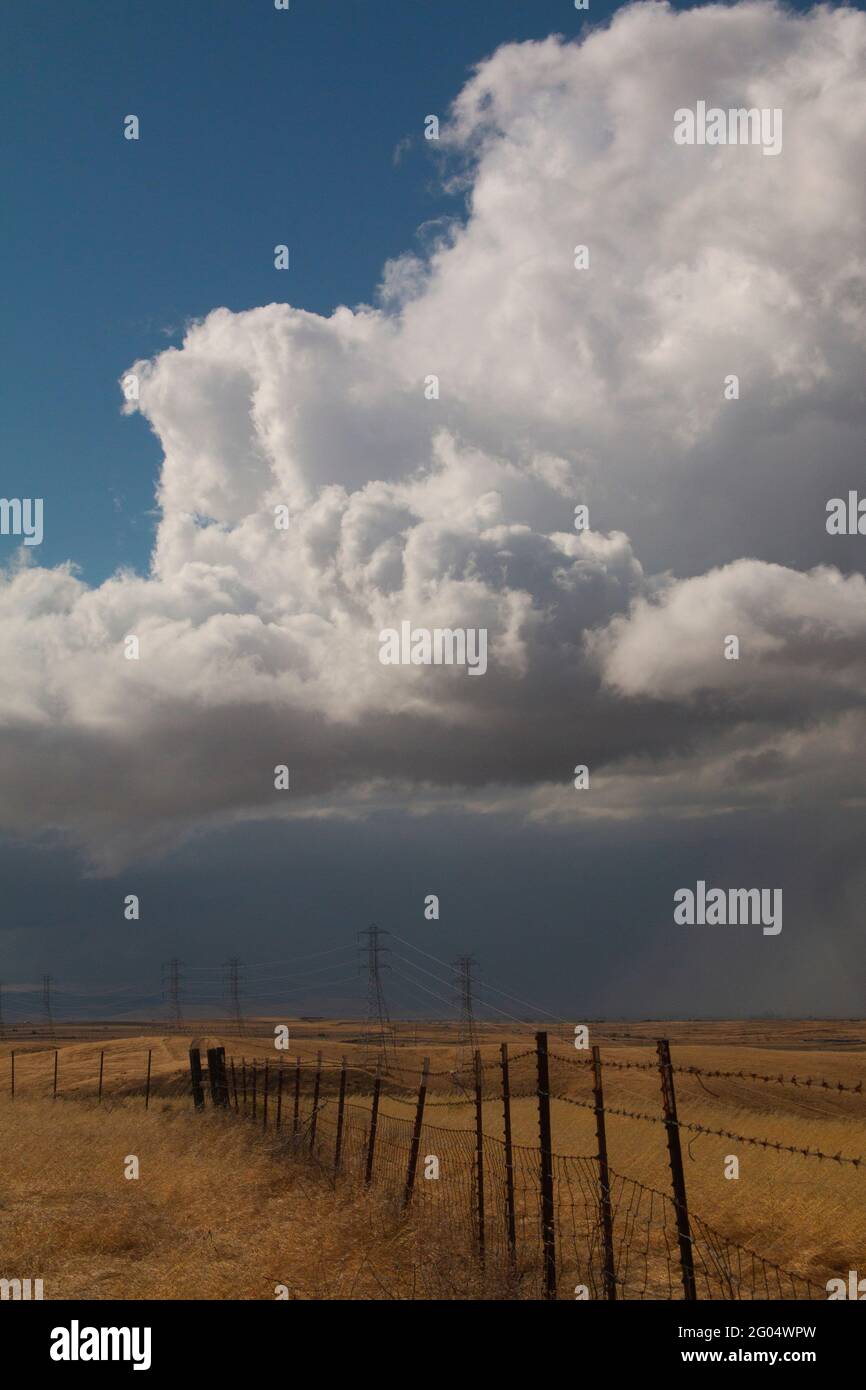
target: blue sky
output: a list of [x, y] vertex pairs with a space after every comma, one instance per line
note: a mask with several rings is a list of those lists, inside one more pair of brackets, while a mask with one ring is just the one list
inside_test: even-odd
[[[505, 41], [581, 34], [620, 7], [593, 0], [590, 12], [576, 11], [571, 0], [293, 0], [290, 11], [275, 11], [270, 0], [152, 0], [145, 9], [133, 0], [89, 0], [82, 5], [47, 0], [4, 8], [0, 124], [7, 187], [15, 190], [7, 218], [3, 414], [4, 496], [43, 496], [47, 529], [38, 557], [43, 565], [74, 559], [88, 582], [98, 583], [121, 565], [146, 570], [154, 532], [154, 489], [161, 453], [142, 420], [122, 418], [117, 378], [130, 363], [180, 341], [184, 323], [222, 305], [238, 310], [282, 299], [319, 314], [372, 299], [385, 260], [417, 245], [418, 228], [441, 215], [460, 215], [460, 201], [443, 195], [428, 143], [419, 138], [424, 114], [445, 112], [472, 66]], [[287, 274], [274, 270], [272, 246], [290, 244], [293, 266]], [[143, 135], [137, 143], [122, 138], [123, 116], [139, 114]], [[8, 558], [18, 541], [0, 536], [0, 561]], [[394, 150], [408, 136], [414, 141], [396, 164]]]
[[[48, 1], [5, 8], [2, 23], [2, 139], [7, 186], [15, 189], [6, 236], [6, 358], [3, 372], [4, 496], [43, 496], [47, 531], [38, 557], [43, 565], [74, 559], [94, 584], [122, 565], [146, 569], [153, 533], [153, 491], [161, 454], [142, 419], [121, 417], [118, 377], [134, 360], [179, 342], [184, 323], [222, 304], [236, 311], [282, 299], [318, 313], [372, 299], [385, 259], [417, 245], [416, 230], [434, 217], [461, 213], [461, 204], [442, 195], [421, 123], [428, 111], [443, 115], [473, 65], [505, 41], [579, 32], [616, 8], [593, 0], [591, 20], [566, 0], [430, 0], [294, 0], [289, 12], [276, 12], [269, 0], [154, 0], [145, 7], [131, 0]], [[292, 269], [286, 274], [273, 269], [273, 246], [282, 241], [291, 247]], [[124, 140], [122, 121], [131, 112], [141, 120], [141, 140]], [[6, 559], [19, 542], [0, 536], [0, 558]], [[394, 149], [408, 135], [414, 142], [395, 165]]]
[[[353, 938], [370, 921], [408, 923], [429, 943], [422, 895], [435, 891], [449, 904], [436, 953], [470, 949], [557, 1010], [573, 1005], [579, 983], [589, 1012], [853, 1010], [861, 976], [862, 781], [852, 754], [862, 716], [856, 576], [861, 535], [829, 539], [823, 500], [862, 475], [862, 340], [856, 270], [858, 109], [841, 83], [824, 104], [814, 82], [786, 127], [786, 153], [726, 185], [708, 161], [672, 171], [667, 137], [642, 145], [654, 100], [666, 121], [681, 71], [725, 72], [736, 99], [750, 60], [749, 13], [731, 17], [742, 34], [728, 51], [709, 36], [678, 37], [673, 85], [654, 84], [636, 61], [641, 16], [622, 16], [624, 62], [568, 55], [578, 80], [561, 85], [555, 66], [536, 75], [550, 105], [506, 212], [477, 217], [441, 276], [443, 318], [430, 309], [431, 342], [449, 338], [445, 368], [464, 389], [444, 421], [478, 454], [507, 460], [476, 465], [456, 455], [443, 499], [431, 494], [408, 557], [406, 517], [381, 501], [412, 463], [397, 457], [405, 418], [385, 400], [357, 407], [352, 375], [319, 399], [302, 373], [281, 377], [273, 396], [284, 413], [307, 411], [298, 437], [311, 499], [357, 464], [347, 515], [362, 560], [386, 537], [410, 569], [426, 546], [450, 567], [459, 548], [450, 533], [464, 487], [472, 505], [503, 493], [506, 520], [523, 528], [526, 550], [494, 553], [482, 512], [456, 524], [467, 547], [467, 587], [486, 574], [492, 613], [497, 599], [530, 592], [542, 622], [525, 676], [502, 669], [466, 704], [463, 743], [428, 691], [424, 715], [375, 684], [360, 718], [349, 697], [369, 655], [375, 672], [375, 629], [360, 656], [339, 635], [359, 636], [369, 616], [360, 584], [343, 612], [330, 594], [330, 555], [293, 553], [278, 577], [238, 542], [224, 577], [198, 589], [180, 573], [188, 559], [208, 571], [202, 533], [176, 544], [167, 574], [150, 585], [118, 585], [91, 607], [41, 572], [23, 603], [41, 624], [33, 642], [11, 599], [0, 614], [0, 886], [6, 903], [0, 976], [35, 981], [44, 969], [77, 980], [151, 987], [163, 958], [218, 961], [243, 946], [261, 960], [306, 945], [308, 934]], [[148, 569], [161, 448], [146, 413], [125, 417], [117, 378], [135, 361], [179, 345], [189, 321], [282, 301], [317, 314], [372, 300], [386, 260], [424, 246], [424, 226], [466, 213], [463, 197], [442, 190], [435, 148], [421, 137], [428, 112], [444, 117], [475, 66], [508, 41], [584, 34], [620, 7], [572, 0], [64, 0], [6, 7], [0, 20], [0, 124], [7, 188], [2, 496], [45, 498], [45, 539], [35, 565], [76, 564], [95, 587], [121, 566]], [[727, 883], [786, 883], [785, 938], [773, 954], [760, 934], [732, 954], [723, 939], [667, 937], [672, 888], [704, 878]], [[560, 588], [561, 557], [550, 536], [571, 530], [573, 496], [539, 481], [520, 451], [525, 438], [571, 466], [590, 442], [602, 559], [574, 559], [574, 584]], [[614, 274], [583, 313], [570, 260], [584, 176], [601, 243], [610, 227]], [[742, 662], [740, 687], [714, 657], [701, 669], [705, 615], [734, 610], [780, 664]], [[292, 756], [311, 805], [339, 814], [273, 824], [270, 768]], [[606, 177], [606, 141], [580, 143], [610, 95], [633, 161], [625, 190]], [[599, 768], [600, 816], [559, 820], [571, 768], [579, 758]], [[118, 635], [140, 616], [159, 635], [142, 667], [117, 677]], [[741, 406], [707, 406], [723, 354], [746, 361]], [[605, 628], [627, 695], [600, 684], [600, 657], [584, 660], [582, 633]], [[776, 16], [755, 59], [758, 75], [783, 72], [790, 16]], [[176, 484], [205, 431], [177, 403], [161, 417], [184, 435], [174, 461]], [[504, 331], [490, 332], [491, 307], [473, 295], [496, 245], [494, 315], [501, 285], [509, 294]], [[219, 439], [235, 440], [218, 368], [201, 378]], [[363, 508], [359, 429], [376, 451], [368, 481], [383, 481], [373, 522]], [[351, 801], [371, 778], [406, 780], [370, 816]], [[142, 930], [128, 933], [118, 913], [124, 892], [142, 892]], [[113, 834], [124, 851], [93, 873], [91, 858]], [[347, 692], [347, 711], [317, 722], [332, 690]], [[591, 363], [601, 388], [580, 396], [577, 362]], [[294, 661], [295, 619], [310, 620], [304, 660]], [[174, 511], [202, 513], [193, 479]], [[293, 260], [287, 274], [273, 268], [273, 246], [285, 242]], [[828, 258], [823, 216], [841, 207]], [[552, 239], [536, 258], [537, 207]], [[839, 582], [809, 575], [812, 565], [841, 566]], [[141, 140], [123, 139], [123, 117], [141, 119]], [[460, 254], [475, 256], [476, 281], [460, 278]], [[663, 72], [669, 20], [649, 76]], [[670, 350], [660, 369], [640, 338]], [[654, 296], [656, 270], [679, 292]], [[424, 333], [404, 341], [426, 363]], [[511, 273], [541, 259], [537, 280]], [[0, 536], [1, 563], [20, 543]]]

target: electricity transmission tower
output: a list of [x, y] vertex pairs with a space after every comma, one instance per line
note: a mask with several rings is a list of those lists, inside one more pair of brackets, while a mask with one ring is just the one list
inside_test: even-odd
[[53, 1037], [54, 1029], [51, 1005], [51, 976], [46, 973], [43, 977], [43, 1010], [44, 1018], [49, 1035]]
[[472, 956], [466, 955], [458, 958], [453, 964], [455, 972], [460, 1014], [458, 1033], [456, 1071], [461, 1072], [472, 1069], [474, 1061], [474, 1054], [478, 1044], [477, 1024], [475, 1019], [473, 998], [476, 981], [472, 971], [478, 968], [478, 963]]
[[241, 1006], [241, 976], [242, 964], [238, 958], [232, 958], [224, 964], [227, 971], [226, 984], [231, 1013], [235, 1021], [239, 1033], [244, 1033], [244, 1021]]
[[390, 934], [374, 925], [358, 933], [360, 939], [366, 938], [367, 988], [367, 1064], [376, 1061], [386, 1069], [389, 1059], [396, 1064], [396, 1056], [393, 1029], [387, 1009], [381, 975], [382, 971], [388, 967], [379, 959], [389, 948], [381, 944], [381, 939]]
[[166, 980], [166, 964], [163, 965], [163, 1000], [169, 1004], [175, 1028], [179, 1030], [183, 1027], [183, 1020], [181, 1003], [182, 993], [180, 970], [183, 963], [178, 958], [174, 958], [167, 963], [167, 984]]

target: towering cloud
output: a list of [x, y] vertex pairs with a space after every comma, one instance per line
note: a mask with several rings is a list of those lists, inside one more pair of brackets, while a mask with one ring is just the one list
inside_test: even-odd
[[[850, 750], [862, 741], [865, 682], [863, 538], [827, 535], [824, 504], [862, 478], [866, 269], [862, 238], [866, 192], [866, 15], [823, 7], [804, 15], [753, 3], [676, 13], [661, 3], [632, 6], [578, 44], [553, 39], [501, 48], [475, 71], [442, 128], [447, 172], [465, 209], [426, 256], [408, 255], [386, 266], [375, 307], [339, 308], [327, 319], [279, 303], [237, 314], [220, 307], [189, 328], [182, 346], [136, 364], [141, 410], [161, 442], [160, 523], [149, 576], [122, 573], [90, 590], [69, 566], [49, 572], [25, 556], [0, 587], [0, 823], [19, 832], [48, 824], [69, 832], [103, 865], [165, 843], [190, 824], [259, 815], [359, 812], [377, 800], [511, 805], [517, 791], [539, 816], [576, 814], [569, 778], [577, 755], [601, 775], [599, 794], [580, 814], [642, 814], [669, 798], [695, 816], [737, 799], [771, 799], [781, 777], [794, 797], [818, 767], [826, 796], [853, 795]], [[378, 633], [407, 621], [430, 628], [488, 629], [488, 671], [477, 681], [450, 667], [382, 666]], [[674, 112], [698, 103], [784, 111], [784, 147], [770, 160], [755, 146], [681, 146], [674, 141]], [[291, 794], [274, 792], [274, 764], [291, 766]], [[737, 634], [741, 659], [726, 661], [723, 641]], [[577, 505], [588, 506], [590, 529], [574, 530]], [[139, 660], [124, 659], [127, 635], [139, 637]]]

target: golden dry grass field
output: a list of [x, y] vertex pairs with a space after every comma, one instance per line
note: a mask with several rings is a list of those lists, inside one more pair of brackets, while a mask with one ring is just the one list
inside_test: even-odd
[[[273, 1298], [280, 1283], [296, 1298], [497, 1297], [496, 1274], [489, 1268], [485, 1287], [444, 1223], [424, 1221], [422, 1211], [404, 1222], [374, 1189], [369, 1196], [349, 1176], [335, 1186], [326, 1165], [312, 1163], [273, 1132], [275, 1067], [284, 1065], [284, 1123], [288, 1123], [295, 1056], [303, 1056], [302, 1114], [310, 1109], [314, 1057], [321, 1050], [326, 1066], [321, 1093], [320, 1140], [332, 1142], [339, 1059], [348, 1058], [350, 1117], [359, 1135], [367, 1125], [371, 1085], [363, 1026], [352, 1020], [292, 1023], [289, 1053], [275, 1053], [272, 1024], [263, 1020], [232, 1037], [213, 1021], [194, 1036], [203, 1049], [220, 1041], [235, 1064], [235, 1088], [256, 1063], [259, 1108], [265, 1060], [270, 1069], [270, 1130], [211, 1110], [195, 1115], [189, 1095], [187, 1051], [194, 1034], [92, 1027], [50, 1038], [23, 1034], [0, 1041], [0, 1115], [4, 1158], [0, 1170], [0, 1276], [41, 1276], [50, 1297]], [[616, 1173], [668, 1194], [670, 1185], [654, 1038], [671, 1038], [680, 1122], [733, 1133], [739, 1138], [682, 1130], [689, 1209], [725, 1237], [823, 1288], [826, 1280], [866, 1266], [866, 1169], [834, 1159], [866, 1156], [866, 1033], [862, 1022], [597, 1024], [590, 1039], [601, 1045], [610, 1165]], [[429, 1056], [432, 1071], [423, 1148], [450, 1155], [449, 1137], [460, 1137], [461, 1153], [471, 1163], [475, 1111], [464, 1074], [455, 1077], [456, 1041], [446, 1026], [400, 1024], [391, 1077], [383, 1085], [381, 1114], [409, 1124], [422, 1057]], [[533, 1161], [538, 1135], [532, 1027], [482, 1031], [484, 1133], [495, 1141], [503, 1135], [498, 1063], [500, 1041], [507, 1041], [512, 1058], [512, 1135]], [[551, 1030], [553, 1148], [557, 1154], [594, 1156], [596, 1143], [590, 1072], [567, 1030]], [[746, 1143], [747, 1139], [824, 1152], [824, 1160]], [[152, 1052], [152, 1097], [145, 1112], [143, 1092], [147, 1050]], [[134, 1153], [140, 1160], [139, 1180], [123, 1178], [124, 1159]], [[739, 1180], [725, 1179], [727, 1156], [739, 1158]], [[100, 1050], [104, 1052], [103, 1102], [96, 1102]], [[443, 1158], [440, 1192], [458, 1169]], [[778, 1081], [708, 1075], [720, 1072], [758, 1074]], [[498, 1222], [500, 1209], [488, 1193], [488, 1221]], [[58, 1101], [52, 1100], [55, 1047], [58, 1060]], [[15, 1051], [15, 1098], [10, 1097], [11, 1050]], [[640, 1121], [616, 1109], [653, 1117]]]
[[[311, 1165], [287, 1161], [279, 1146], [257, 1132], [212, 1114], [196, 1117], [173, 1101], [161, 1102], [147, 1112], [126, 1100], [97, 1112], [95, 1104], [17, 1100], [14, 1124], [5, 1126], [3, 1178], [0, 1182], [0, 1278], [42, 1277], [47, 1299], [275, 1299], [280, 1284], [290, 1299], [356, 1299], [454, 1296], [454, 1285], [442, 1280], [439, 1253], [432, 1259], [428, 1236], [421, 1251], [413, 1224], [401, 1222], [374, 1198], [362, 1199], [349, 1188], [336, 1192]], [[140, 1179], [127, 1181], [122, 1174], [129, 1154], [139, 1157]], [[463, 1296], [472, 1296], [472, 1278], [458, 1286]]]

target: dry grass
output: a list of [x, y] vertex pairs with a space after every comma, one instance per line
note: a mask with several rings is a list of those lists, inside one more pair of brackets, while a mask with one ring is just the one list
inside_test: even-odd
[[[866, 1265], [866, 1164], [859, 1167], [759, 1147], [723, 1136], [681, 1132], [690, 1208], [728, 1239], [753, 1249], [781, 1267], [823, 1286], [828, 1279]], [[789, 1146], [866, 1159], [866, 1094], [837, 1093], [735, 1079], [699, 1078], [679, 1072], [676, 1081], [679, 1121]], [[853, 1087], [864, 1079], [863, 1055], [789, 1049], [779, 1050], [723, 1046], [676, 1046], [673, 1059], [680, 1067], [833, 1078]], [[615, 1172], [667, 1193], [671, 1190], [665, 1129], [662, 1125], [607, 1113], [608, 1156]], [[654, 1050], [637, 1046], [608, 1051], [610, 1059], [650, 1064], [647, 1071], [605, 1070], [605, 1106], [660, 1117], [660, 1087]], [[552, 1106], [553, 1148], [560, 1154], [594, 1155], [597, 1149], [593, 1110], [555, 1099]], [[538, 1126], [536, 1101], [524, 1094], [534, 1086], [530, 1061], [516, 1066], [511, 1082], [525, 1093], [511, 1105], [514, 1144], [537, 1145]], [[551, 1072], [551, 1091], [591, 1105], [592, 1093], [588, 1071], [554, 1061]], [[471, 1127], [475, 1115], [471, 1104], [427, 1111], [432, 1122], [445, 1129]], [[484, 1133], [502, 1138], [501, 1104], [493, 1098], [484, 1103]], [[724, 1178], [727, 1155], [739, 1158], [739, 1180]], [[386, 1110], [405, 1115], [405, 1107], [387, 1102]]]
[[[187, 1106], [161, 1102], [146, 1114], [139, 1101], [108, 1105], [18, 1099], [0, 1110], [4, 1156], [0, 1177], [0, 1277], [43, 1278], [46, 1299], [274, 1299], [277, 1284], [287, 1285], [290, 1299], [381, 1299], [478, 1297], [482, 1289], [447, 1240], [425, 1233], [423, 1247], [416, 1224], [398, 1219], [390, 1208], [347, 1187], [335, 1190], [316, 1167], [288, 1156], [283, 1146], [264, 1139], [259, 1131], [210, 1112], [196, 1117]], [[124, 1162], [131, 1153], [140, 1159], [140, 1179], [125, 1179]]]
[[[508, 1289], [481, 1281], [458, 1234], [416, 1218], [404, 1223], [377, 1197], [364, 1197], [348, 1182], [335, 1190], [318, 1169], [291, 1156], [259, 1131], [225, 1116], [192, 1114], [188, 1098], [158, 1099], [145, 1114], [140, 1095], [147, 1048], [152, 1048], [156, 1092], [183, 1089], [188, 1036], [142, 1034], [111, 1038], [97, 1035], [60, 1043], [60, 1102], [52, 1104], [53, 1041], [16, 1039], [16, 1101], [8, 1103], [9, 1043], [0, 1045], [0, 1125], [4, 1133], [4, 1160], [0, 1168], [0, 1246], [6, 1277], [43, 1277], [49, 1297], [273, 1298], [275, 1284], [286, 1284], [295, 1298], [379, 1298], [507, 1296]], [[866, 1265], [866, 1169], [766, 1150], [724, 1137], [684, 1134], [686, 1173], [691, 1209], [727, 1237], [817, 1284]], [[680, 1120], [833, 1155], [866, 1156], [866, 1096], [732, 1079], [696, 1078], [679, 1071], [677, 1081]], [[667, 1024], [677, 1067], [826, 1077], [854, 1086], [864, 1079], [863, 1023]], [[622, 1028], [641, 1037], [624, 1041], [613, 1024], [593, 1030], [608, 1061], [650, 1063], [648, 1070], [605, 1069], [606, 1105], [659, 1116], [659, 1085], [651, 1042], [660, 1026], [649, 1024]], [[608, 1114], [610, 1164], [624, 1176], [668, 1192], [669, 1178], [663, 1127]], [[293, 1026], [293, 1045], [309, 1062], [319, 1048], [332, 1063], [345, 1053], [358, 1069], [349, 1083], [354, 1105], [370, 1103], [357, 1022]], [[407, 1089], [383, 1095], [382, 1114], [410, 1117], [412, 1077], [425, 1053], [439, 1072], [453, 1066], [454, 1044], [446, 1030], [424, 1025], [425, 1036], [399, 1048]], [[554, 1148], [561, 1154], [595, 1153], [593, 1112], [557, 1099], [553, 1111]], [[535, 1147], [538, 1131], [531, 1057], [512, 1068], [514, 1142]], [[457, 1095], [447, 1076], [433, 1079], [427, 1122], [444, 1130], [472, 1128], [472, 1105], [438, 1105]], [[553, 1067], [552, 1092], [586, 1103], [591, 1097], [587, 1070], [558, 1060]], [[264, 1025], [259, 1036], [221, 1040], [236, 1058], [274, 1059], [272, 1035]], [[501, 1113], [492, 1066], [484, 1109], [485, 1133], [501, 1136]], [[106, 1095], [130, 1094], [124, 1103], [93, 1106], [100, 1048], [104, 1046]], [[531, 1047], [531, 1028], [507, 1034], [513, 1055]], [[123, 1179], [123, 1159], [132, 1152], [142, 1161], [139, 1182]], [[740, 1180], [725, 1180], [724, 1162], [729, 1153], [740, 1159]], [[493, 1063], [502, 1033], [484, 1037], [484, 1059]], [[554, 1045], [561, 1057], [580, 1058], [562, 1036]]]

